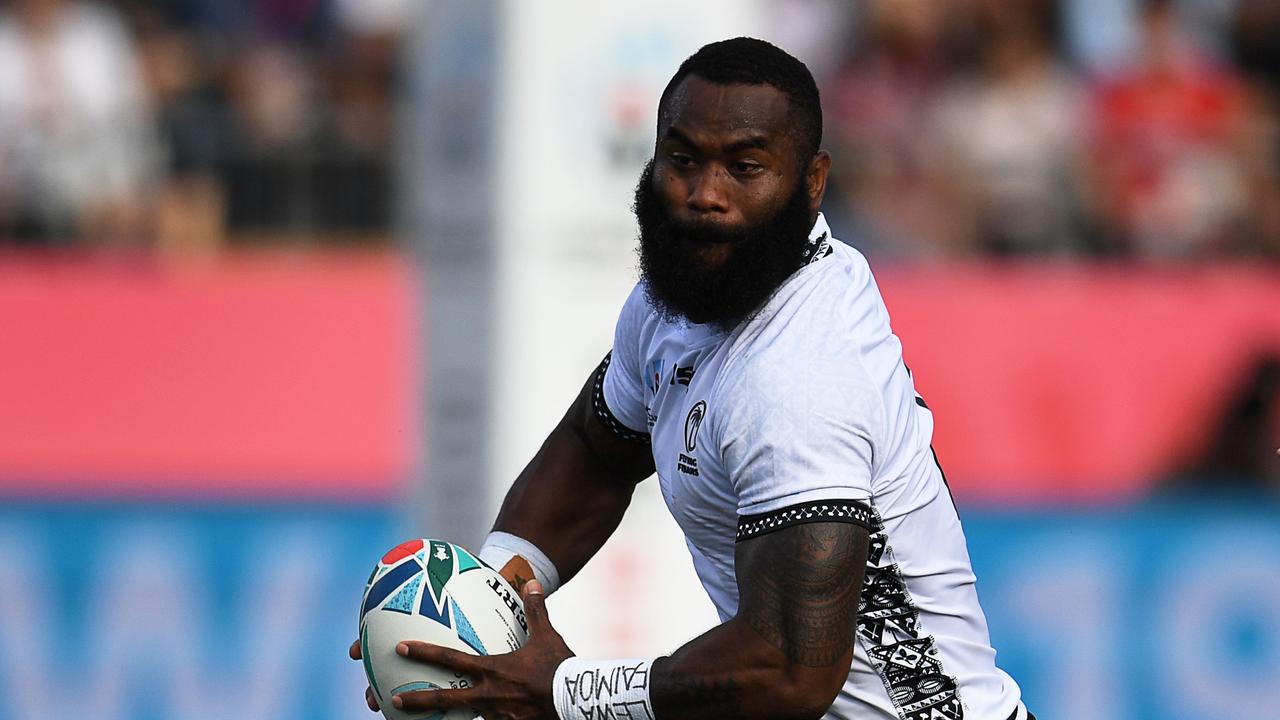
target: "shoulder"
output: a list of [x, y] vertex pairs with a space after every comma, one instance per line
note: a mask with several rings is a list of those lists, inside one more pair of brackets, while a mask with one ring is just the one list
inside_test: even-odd
[[661, 319], [659, 314], [654, 308], [649, 299], [647, 288], [644, 282], [640, 281], [635, 284], [624, 302], [618, 320], [619, 325], [625, 325], [636, 328], [655, 325]]
[[792, 276], [758, 316], [734, 332], [716, 392], [721, 406], [743, 412], [766, 413], [788, 410], [802, 413], [820, 409], [834, 413], [879, 414], [880, 395], [867, 370], [864, 360], [868, 324], [880, 324], [883, 308], [866, 260], [854, 248], [835, 242], [832, 255]]
[[622, 307], [615, 328], [615, 340], [638, 339], [646, 326], [651, 326], [655, 314], [647, 298], [644, 283], [637, 283], [632, 289]]
[[849, 246], [836, 242], [831, 255], [799, 271], [783, 284], [758, 315], [735, 331], [729, 349], [729, 363], [734, 369], [734, 375], [750, 377], [786, 370], [805, 370], [832, 364], [843, 365], [856, 364], [860, 350], [858, 326], [868, 314], [874, 314], [880, 301], [868, 266], [862, 255]]

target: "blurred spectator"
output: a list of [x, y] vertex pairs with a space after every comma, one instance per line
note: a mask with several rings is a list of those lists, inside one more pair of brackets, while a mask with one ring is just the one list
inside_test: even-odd
[[306, 227], [312, 213], [310, 205], [313, 199], [307, 185], [312, 156], [319, 146], [322, 121], [315, 79], [301, 51], [283, 44], [264, 41], [235, 53], [228, 76], [228, 95], [231, 111], [232, 136], [226, 149], [222, 181], [228, 196], [228, 224], [236, 230], [276, 230]]
[[1273, 95], [1280, 94], [1280, 4], [1272, 0], [1238, 0], [1237, 11], [1232, 24], [1232, 44], [1235, 58], [1243, 71], [1264, 86]]
[[1082, 125], [1079, 108], [1084, 93], [1074, 75], [1058, 61], [1054, 52], [1058, 23], [1055, 0], [1027, 0], [1012, 4], [998, 0], [978, 0], [975, 10], [982, 42], [974, 77], [955, 84], [940, 114], [939, 136], [945, 145], [948, 171], [945, 175], [954, 220], [971, 235], [961, 243], [995, 255], [1078, 255], [1087, 250], [1078, 220], [1079, 170]]
[[1239, 76], [1231, 68], [1217, 63], [1195, 45], [1181, 27], [1173, 0], [1142, 0], [1139, 54], [1133, 66], [1119, 71], [1098, 85], [1092, 102], [1093, 130], [1091, 200], [1108, 239], [1120, 253], [1151, 259], [1200, 258], [1243, 251], [1248, 239], [1247, 159], [1255, 149], [1248, 146], [1246, 101]]
[[131, 38], [120, 18], [108, 7], [77, 0], [14, 0], [0, 11], [0, 241], [34, 244], [65, 244], [77, 241], [137, 242], [145, 237], [146, 193], [156, 178], [158, 147], [150, 109]]
[[[993, 255], [1075, 256], [1103, 252], [1125, 257], [1194, 260], [1240, 254], [1280, 258], [1280, 3], [1275, 0], [1126, 0], [860, 0], [773, 0], [770, 31], [811, 63], [822, 86], [833, 166], [825, 211], [869, 254], [919, 259]], [[146, 0], [0, 0], [0, 243], [65, 244], [154, 241], [164, 247], [213, 250], [230, 242], [384, 242], [392, 223], [395, 94], [401, 34], [423, 8], [417, 0]], [[1091, 82], [1064, 60], [1066, 43], [1089, 69]], [[1193, 33], [1175, 9], [1197, 13]]]
[[953, 33], [964, 25], [956, 3], [940, 3], [933, 0], [870, 0], [866, 5], [863, 35], [834, 77], [824, 84], [827, 143], [833, 148], [832, 205], [847, 204], [852, 220], [864, 229], [854, 241], [860, 248], [881, 254], [917, 256], [957, 253], [955, 221], [948, 212], [938, 183], [940, 168], [935, 130], [938, 102], [950, 79], [957, 43]]
[[828, 2], [821, 0], [772, 0], [767, 7], [767, 22], [770, 29], [770, 40], [803, 61], [821, 84], [821, 79], [829, 77], [838, 69], [844, 58], [845, 47], [856, 20], [859, 3], [839, 2]]
[[119, 0], [125, 14], [82, 0], [13, 0], [0, 11], [0, 242], [55, 244], [154, 241], [163, 248], [212, 251], [230, 242], [384, 242], [390, 225], [392, 116], [399, 34], [414, 6], [402, 0], [336, 3], [331, 0], [186, 0], [167, 3]]
[[385, 230], [389, 226], [391, 199], [389, 150], [391, 139], [390, 117], [393, 53], [376, 39], [352, 40], [336, 51], [331, 64], [314, 63], [300, 48], [282, 43], [264, 42], [237, 54], [228, 79], [232, 132], [221, 178], [227, 199], [227, 222], [232, 232], [248, 233], [247, 240], [262, 232], [310, 233], [319, 230], [347, 233], [359, 241], [362, 233]]
[[215, 75], [219, 53], [207, 40], [172, 23], [156, 12], [141, 12], [135, 18], [141, 28], [139, 42], [144, 74], [157, 108], [157, 121], [167, 157], [167, 179], [155, 196], [154, 234], [160, 247], [185, 252], [211, 252], [223, 244], [225, 236], [225, 196], [217, 176], [231, 136], [226, 100]]
[[1262, 150], [1248, 158], [1253, 173], [1250, 188], [1252, 213], [1260, 250], [1275, 258], [1280, 258], [1280, 3], [1273, 0], [1239, 0], [1231, 34], [1233, 54], [1246, 77], [1254, 114], [1248, 126], [1251, 145]]

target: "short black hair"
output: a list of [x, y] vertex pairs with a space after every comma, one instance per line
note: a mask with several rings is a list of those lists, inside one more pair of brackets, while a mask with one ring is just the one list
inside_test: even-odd
[[686, 77], [693, 75], [719, 85], [734, 84], [769, 85], [783, 92], [791, 103], [794, 126], [793, 136], [803, 165], [818, 152], [821, 143], [823, 123], [819, 91], [812, 75], [805, 64], [773, 44], [755, 38], [738, 37], [705, 45], [682, 63], [665, 88], [659, 101], [657, 125], [660, 133], [666, 117], [666, 108], [671, 94]]

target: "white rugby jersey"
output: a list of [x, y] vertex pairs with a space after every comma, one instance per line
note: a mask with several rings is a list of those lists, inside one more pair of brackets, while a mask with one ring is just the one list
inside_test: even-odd
[[685, 535], [697, 574], [723, 621], [736, 615], [738, 598], [734, 567], [734, 544], [797, 523], [825, 520], [853, 522], [869, 528], [871, 543], [859, 612], [856, 652], [848, 677], [827, 717], [998, 720], [1026, 718], [1016, 683], [996, 666], [959, 519], [931, 447], [933, 416], [915, 390], [866, 259], [854, 249], [832, 239], [821, 215], [810, 235], [807, 264], [787, 279], [758, 315], [729, 332], [702, 325], [666, 321], [650, 305], [640, 284], [626, 302], [617, 325], [613, 349], [598, 371], [595, 386], [595, 412], [621, 435], [637, 441], [650, 441], [663, 497]]

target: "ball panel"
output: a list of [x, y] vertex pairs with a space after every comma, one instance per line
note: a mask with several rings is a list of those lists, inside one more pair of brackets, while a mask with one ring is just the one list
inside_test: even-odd
[[422, 566], [415, 561], [407, 561], [390, 569], [373, 583], [366, 593], [361, 612], [362, 618], [370, 611], [398, 589], [411, 578], [421, 572]]
[[[393, 689], [391, 694], [394, 695], [404, 692], [409, 692], [425, 690], [437, 690], [442, 688], [428, 682], [411, 682]], [[421, 720], [445, 720], [446, 714], [442, 711], [437, 711], [430, 714], [418, 716]]]
[[461, 574], [481, 567], [481, 562], [462, 547], [454, 545], [454, 548], [457, 559], [457, 573]]
[[417, 574], [412, 577], [402, 588], [383, 605], [383, 609], [408, 614], [413, 613], [413, 608], [421, 582], [422, 574]]
[[361, 645], [362, 661], [370, 687], [377, 698], [381, 699], [381, 692], [371, 662], [371, 655], [368, 640], [368, 632], [367, 625], [362, 624], [360, 631], [360, 639]]
[[480, 655], [486, 655], [488, 654], [483, 643], [459, 606], [453, 605], [453, 612], [456, 620], [457, 632], [458, 637], [462, 640]]
[[423, 548], [424, 539], [415, 539], [403, 543], [389, 551], [385, 554], [381, 560], [382, 564], [390, 566], [407, 557], [414, 554]]
[[[418, 615], [407, 615], [391, 612], [376, 611], [369, 616], [365, 625], [368, 641], [368, 663], [366, 671], [369, 675], [371, 690], [376, 684], [375, 697], [388, 720], [420, 720], [430, 714], [411, 715], [395, 709], [391, 704], [391, 697], [403, 686], [413, 683], [427, 683], [437, 688], [468, 688], [474, 683], [470, 677], [452, 670], [406, 659], [396, 654], [395, 647], [400, 641], [413, 640], [431, 643], [471, 654], [476, 653], [447, 629]], [[475, 715], [468, 710], [455, 710], [444, 716], [450, 720], [469, 720]]]
[[432, 540], [430, 544], [430, 552], [427, 559], [426, 570], [430, 583], [433, 596], [439, 598], [443, 593], [443, 588], [454, 575], [455, 566], [453, 549], [451, 544]]
[[466, 617], [489, 654], [511, 652], [522, 646], [527, 639], [528, 632], [522, 604], [517, 593], [498, 573], [485, 566], [476, 571], [456, 576], [445, 590], [454, 600], [457, 607], [466, 608]]

